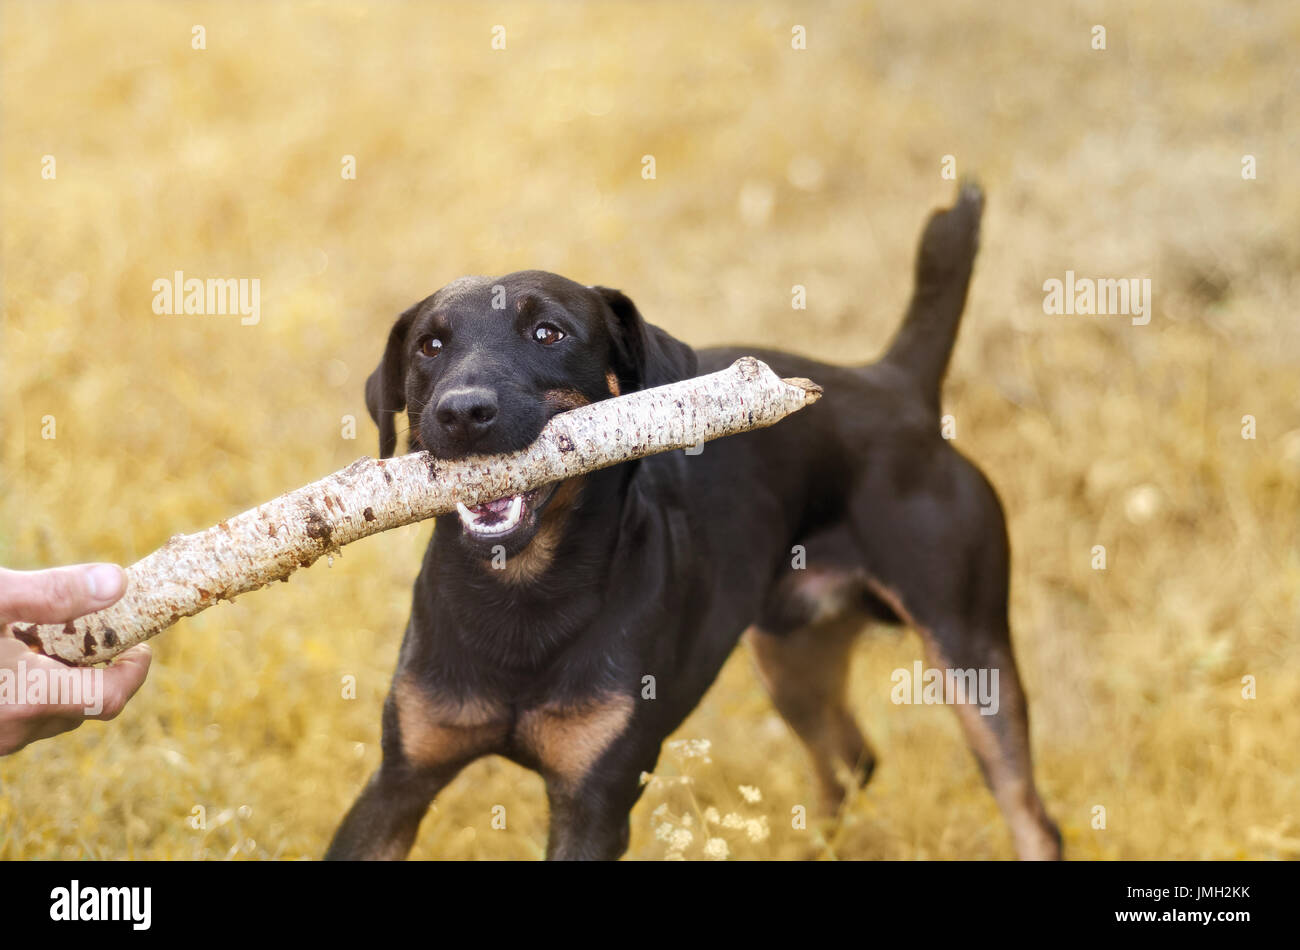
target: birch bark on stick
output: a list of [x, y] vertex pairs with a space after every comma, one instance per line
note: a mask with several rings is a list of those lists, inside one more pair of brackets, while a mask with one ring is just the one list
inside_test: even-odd
[[165, 545], [127, 569], [127, 591], [118, 604], [62, 625], [13, 625], [14, 634], [34, 650], [82, 667], [104, 661], [212, 605], [282, 579], [346, 544], [383, 531], [454, 511], [457, 502], [475, 505], [633, 459], [771, 425], [820, 398], [821, 388], [807, 379], [781, 379], [763, 362], [746, 356], [720, 372], [605, 400], [554, 416], [529, 448], [513, 454], [443, 461], [421, 452], [384, 460], [362, 458], [342, 470], [197, 533], [172, 537]]

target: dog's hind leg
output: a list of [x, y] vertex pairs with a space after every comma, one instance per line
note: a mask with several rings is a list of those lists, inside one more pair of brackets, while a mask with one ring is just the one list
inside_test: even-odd
[[1062, 855], [1061, 835], [1041, 801], [1034, 782], [1027, 704], [1012, 650], [1009, 630], [1005, 624], [983, 627], [944, 621], [934, 626], [914, 617], [910, 622], [922, 637], [929, 666], [946, 671], [974, 671], [976, 677], [984, 676], [995, 685], [992, 702], [982, 707], [970, 696], [953, 704], [968, 744], [1010, 830], [1018, 857], [1024, 860], [1059, 860]]
[[836, 815], [850, 791], [849, 777], [854, 785], [864, 785], [875, 768], [876, 757], [846, 703], [845, 694], [851, 649], [864, 622], [860, 616], [847, 616], [778, 634], [752, 626], [746, 634], [758, 673], [779, 712], [804, 745], [810, 757], [819, 788], [821, 808], [826, 815]]
[[1010, 828], [1017, 853], [1022, 859], [1053, 859], [1061, 857], [1060, 835], [1038, 796], [1033, 777], [1027, 704], [1012, 650], [1007, 611], [1009, 584], [1009, 547], [1001, 506], [990, 484], [970, 462], [946, 446], [929, 454], [925, 465], [909, 464], [910, 479], [898, 479], [892, 459], [879, 455], [873, 484], [864, 484], [852, 500], [852, 517], [865, 553], [873, 592], [921, 635], [930, 666], [955, 675], [967, 670], [994, 687], [989, 697], [957, 697], [956, 712], [977, 762]]
[[969, 745], [1011, 831], [1018, 857], [1028, 860], [1056, 860], [1062, 857], [1061, 836], [1038, 795], [1033, 777], [1027, 705], [1010, 644], [1009, 630], [1004, 627], [990, 631], [923, 631], [933, 666], [971, 670], [980, 667], [998, 671], [997, 712], [988, 716], [974, 703], [958, 703], [955, 709]]
[[803, 540], [804, 563], [783, 572], [770, 589], [759, 622], [745, 634], [758, 672], [778, 711], [808, 750], [818, 783], [823, 811], [837, 814], [852, 785], [864, 785], [874, 771], [876, 756], [847, 705], [846, 690], [852, 649], [858, 635], [870, 619], [893, 620], [892, 614], [867, 591], [860, 556], [848, 528], [840, 525]]

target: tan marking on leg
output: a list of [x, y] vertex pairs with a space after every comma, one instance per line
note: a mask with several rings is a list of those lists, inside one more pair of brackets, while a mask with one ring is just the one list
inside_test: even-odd
[[[969, 703], [956, 704], [956, 711], [968, 744], [981, 764], [989, 787], [1011, 831], [1018, 857], [1023, 860], [1057, 860], [1062, 856], [1054, 825], [1040, 799], [1033, 780], [1027, 721], [1027, 707], [1013, 658], [1009, 652], [999, 671], [999, 710], [997, 717], [1011, 733], [1000, 738], [977, 706]], [[921, 636], [929, 667], [943, 669], [956, 668], [941, 653], [937, 640], [930, 629], [919, 624], [905, 607], [899, 593], [868, 577], [867, 582], [872, 591]]]
[[865, 576], [862, 571], [848, 570], [836, 567], [829, 568], [810, 565], [801, 570], [789, 572], [779, 583], [777, 590], [782, 596], [797, 598], [799, 602], [807, 606], [809, 613], [808, 625], [813, 626], [836, 620], [852, 612], [858, 601]]
[[621, 388], [619, 384], [617, 376], [612, 369], [607, 372], [605, 376], [608, 388], [612, 396], [616, 397], [621, 395]]
[[454, 704], [438, 701], [409, 677], [398, 677], [392, 689], [403, 753], [409, 762], [420, 767], [431, 768], [455, 764], [487, 753], [505, 741], [509, 730], [508, 715], [504, 709], [482, 701]]
[[[956, 710], [968, 743], [982, 764], [990, 788], [1010, 828], [1018, 857], [1022, 860], [1059, 860], [1062, 855], [1053, 824], [1042, 803], [1033, 781], [1025, 705], [1014, 666], [1008, 669], [1004, 666], [999, 669], [999, 710], [996, 716], [983, 716], [976, 705], [969, 703], [956, 704]], [[994, 730], [990, 719], [998, 719], [1002, 728], [1010, 732], [1010, 736], [1000, 737]], [[942, 666], [941, 660], [931, 665]]]
[[538, 760], [543, 775], [552, 776], [565, 787], [576, 787], [600, 757], [622, 733], [631, 717], [635, 702], [629, 695], [606, 693], [577, 705], [549, 705], [529, 710], [520, 716], [517, 736], [519, 740]]
[[849, 615], [778, 636], [754, 627], [744, 635], [751, 648], [757, 671], [777, 708], [808, 751], [818, 783], [823, 811], [832, 815], [838, 812], [850, 786], [840, 774], [841, 766], [853, 770], [855, 778], [874, 765], [875, 756], [845, 701], [850, 652], [862, 625], [860, 617]]
[[892, 609], [900, 620], [924, 636], [928, 636], [928, 631], [919, 624], [906, 608], [903, 603], [900, 594], [892, 588], [887, 587], [872, 577], [864, 575], [863, 579], [874, 595]]

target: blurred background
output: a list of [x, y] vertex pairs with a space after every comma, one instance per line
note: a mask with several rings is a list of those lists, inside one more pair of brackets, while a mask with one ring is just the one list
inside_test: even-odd
[[[0, 332], [0, 563], [16, 568], [143, 557], [175, 533], [195, 531], [377, 451], [361, 392], [397, 312], [457, 276], [537, 267], [625, 289], [649, 319], [695, 345], [751, 341], [841, 362], [868, 362], [888, 342], [907, 299], [913, 246], [926, 214], [955, 195], [944, 161], [988, 188], [982, 248], [945, 398], [960, 448], [987, 472], [1005, 501], [1014, 553], [1012, 631], [1030, 699], [1038, 784], [1074, 858], [1300, 858], [1300, 327], [1295, 308], [1300, 268], [1300, 4], [1270, 2], [860, 3], [112, 3], [4, 2], [0, 8], [3, 328]], [[371, 538], [281, 585], [185, 621], [157, 640], [150, 681], [122, 715], [0, 760], [0, 858], [316, 858], [379, 757], [379, 718], [429, 525]], [[1010, 838], [948, 708], [892, 705], [890, 672], [922, 657], [915, 634], [874, 631], [863, 640], [853, 668], [854, 704], [882, 759], [875, 778], [835, 822], [791, 828], [791, 807], [816, 801], [802, 750], [770, 707], [742, 648], [667, 750], [633, 818], [630, 858], [701, 857], [706, 826], [734, 858], [1010, 858]], [[537, 858], [546, 842], [542, 781], [502, 759], [475, 763], [442, 795], [422, 827], [415, 857]], [[1045, 315], [1043, 281], [1078, 276], [1152, 279], [1152, 318]], [[154, 280], [185, 276], [260, 279], [261, 318], [154, 314]], [[491, 828], [492, 805], [507, 806], [507, 829]], [[792, 309], [793, 286], [806, 287], [807, 309]]]

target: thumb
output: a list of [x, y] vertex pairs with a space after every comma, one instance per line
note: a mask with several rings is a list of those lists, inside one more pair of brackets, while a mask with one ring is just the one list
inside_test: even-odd
[[0, 568], [0, 622], [63, 623], [108, 606], [120, 599], [126, 588], [125, 572], [119, 566], [111, 564], [87, 564], [39, 571], [21, 572]]

